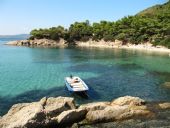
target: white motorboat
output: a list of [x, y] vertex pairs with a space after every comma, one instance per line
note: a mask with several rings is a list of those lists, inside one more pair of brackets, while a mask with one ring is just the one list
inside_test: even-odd
[[85, 83], [80, 77], [76, 76], [69, 76], [71, 77], [66, 77], [65, 79], [65, 83], [69, 91], [74, 92], [84, 92], [89, 90], [88, 86], [85, 84]]

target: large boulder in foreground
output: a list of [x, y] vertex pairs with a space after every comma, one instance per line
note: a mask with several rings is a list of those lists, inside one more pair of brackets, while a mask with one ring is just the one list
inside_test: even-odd
[[130, 106], [126, 105], [122, 106], [116, 105], [114, 106], [107, 106], [105, 109], [101, 110], [96, 110], [92, 111], [94, 110], [88, 112], [86, 116], [86, 118], [87, 122], [92, 123], [105, 122], [119, 120], [127, 119], [135, 117], [135, 118], [138, 117], [152, 117], [153, 115], [153, 113], [152, 112], [148, 110], [146, 106]]
[[121, 97], [116, 99], [109, 103], [99, 103], [88, 105], [83, 105], [78, 108], [85, 108], [88, 110], [89, 110], [86, 116], [86, 121], [90, 123], [106, 122], [110, 121], [121, 120], [136, 117], [152, 117], [153, 115], [153, 113], [149, 110], [148, 110], [147, 106], [143, 105], [145, 104], [145, 101], [142, 99], [141, 99], [138, 97], [124, 96], [126, 97]]
[[55, 98], [51, 97], [52, 98], [43, 98], [38, 102], [28, 103], [24, 103], [13, 105], [7, 114], [3, 116], [0, 120], [0, 128], [22, 128], [24, 127], [29, 128], [33, 128], [44, 127], [50, 125], [51, 121], [51, 118], [58, 115], [64, 111], [68, 110], [75, 109], [75, 106], [73, 98], [65, 97], [59, 97]]
[[[116, 99], [111, 102], [97, 102], [85, 104], [77, 108], [76, 107], [74, 103], [74, 99], [73, 98], [65, 97], [61, 97], [53, 98], [55, 97], [46, 98], [42, 98], [40, 101], [31, 103], [24, 103], [13, 105], [7, 114], [0, 118], [0, 128], [31, 128], [52, 127], [65, 126], [69, 125], [69, 126], [74, 123], [78, 123], [82, 125], [85, 124], [99, 123], [103, 122], [116, 121], [127, 119], [146, 118], [155, 116], [154, 111], [153, 113], [151, 108], [151, 110], [145, 105], [145, 101], [137, 97], [125, 96], [126, 97], [121, 97]], [[158, 108], [162, 108], [161, 110], [162, 112], [164, 108], [169, 108], [170, 104], [169, 103], [165, 103], [163, 104], [159, 104]]]
[[111, 102], [111, 105], [116, 105], [114, 104], [122, 106], [125, 105], [139, 105], [137, 106], [145, 104], [145, 101], [142, 99], [138, 97], [126, 96], [122, 97], [116, 99]]
[[2, 117], [2, 119], [0, 121], [0, 128], [24, 128], [22, 127], [32, 128], [44, 125], [46, 120], [46, 116], [43, 111], [43, 107], [39, 102], [35, 102], [33, 103], [29, 103], [17, 104], [13, 106], [12, 107], [6, 115]]

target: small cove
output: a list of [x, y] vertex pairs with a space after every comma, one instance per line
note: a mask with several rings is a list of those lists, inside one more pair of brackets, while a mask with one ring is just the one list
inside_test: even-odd
[[[0, 115], [5, 114], [13, 104], [23, 102], [30, 102], [38, 100], [45, 96], [70, 96], [75, 98], [77, 104], [86, 103], [94, 101], [108, 101], [118, 97], [127, 95], [138, 96], [148, 101], [170, 101], [170, 90], [161, 85], [165, 82], [170, 81], [170, 57], [165, 53], [146, 52], [142, 51], [120, 49], [98, 48], [37, 48], [19, 47], [2, 45], [9, 40], [0, 40]], [[74, 94], [70, 94], [67, 90], [64, 84], [64, 77], [71, 75], [69, 74], [78, 75], [86, 82], [90, 89], [88, 93], [89, 97], [88, 99], [84, 99]]]

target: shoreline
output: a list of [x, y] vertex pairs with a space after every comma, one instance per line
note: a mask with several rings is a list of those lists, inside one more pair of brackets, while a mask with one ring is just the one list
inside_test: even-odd
[[[124, 42], [117, 40], [114, 41], [116, 42], [107, 42], [103, 40], [97, 41], [90, 40], [85, 42], [80, 41], [76, 41], [74, 46], [77, 47], [88, 47], [105, 48], [122, 49], [138, 50], [142, 51], [157, 52], [165, 53], [169, 53], [168, 55], [170, 56], [170, 49], [167, 48], [163, 46], [154, 46], [150, 43], [149, 42], [145, 43], [142, 43], [137, 45], [129, 43], [125, 44], [122, 43]], [[68, 45], [65, 40], [61, 39], [57, 41], [45, 39], [38, 39], [34, 40], [23, 40], [11, 41], [4, 44], [7, 45], [20, 46], [37, 47], [42, 47], [46, 48], [51, 47], [67, 47]]]
[[[150, 124], [149, 121], [155, 120], [158, 124], [162, 126], [161, 121], [165, 122], [164, 126], [170, 126], [169, 119], [170, 106], [170, 102], [151, 103], [144, 100], [138, 97], [126, 96], [116, 98], [111, 101], [95, 102], [84, 104], [77, 106], [75, 103], [74, 98], [70, 97], [64, 97], [58, 96], [60, 97], [48, 97], [50, 98], [45, 97], [38, 101], [33, 102], [29, 103], [20, 103], [13, 105], [10, 109], [7, 114], [6, 114], [0, 118], [0, 127], [3, 128], [9, 127], [12, 128], [18, 128], [23, 127], [32, 128], [43, 127], [41, 128], [52, 127], [58, 127], [58, 126], [75, 128], [74, 126], [82, 127], [91, 126], [104, 123], [118, 123], [123, 126], [124, 122], [130, 120], [134, 120], [128, 125], [131, 126], [136, 125], [135, 121], [137, 124], [144, 123], [144, 126]], [[162, 116], [165, 118], [162, 120]], [[137, 121], [141, 120], [141, 122]], [[130, 124], [133, 123], [135, 124]]]
[[[35, 128], [40, 127], [57, 128], [58, 126], [75, 128], [74, 126], [82, 127], [91, 126], [99, 124], [114, 123], [119, 123], [119, 126], [123, 126], [124, 122], [129, 120], [133, 120], [129, 124], [129, 126], [133, 126], [132, 122], [139, 124], [144, 122], [144, 126], [151, 123], [153, 121], [157, 122], [157, 124], [162, 125], [160, 121], [164, 121], [166, 123], [163, 126], [170, 126], [169, 119], [170, 106], [170, 102], [166, 102], [156, 103], [152, 104], [138, 97], [126, 96], [116, 98], [111, 101], [95, 102], [84, 104], [77, 106], [75, 103], [74, 98], [70, 97], [64, 97], [58, 96], [60, 97], [45, 97], [38, 101], [33, 102], [29, 103], [20, 103], [13, 105], [10, 109], [7, 114], [6, 114], [0, 118], [0, 127], [3, 128], [9, 127], [12, 128], [21, 128], [19, 127]], [[161, 116], [165, 116], [166, 112], [166, 117], [162, 120]], [[141, 122], [136, 123], [140, 120]], [[153, 126], [155, 125], [150, 125]]]
[[119, 49], [123, 49], [136, 50], [143, 51], [154, 52], [169, 53], [169, 57], [170, 55], [170, 49], [167, 48], [163, 46], [153, 46], [151, 43], [141, 44], [136, 45], [132, 44], [129, 43], [125, 45], [119, 44], [115, 44], [115, 42], [104, 42], [100, 43], [99, 41], [98, 45], [96, 42], [78, 42], [77, 45], [79, 47], [89, 47], [104, 48], [108, 48]]

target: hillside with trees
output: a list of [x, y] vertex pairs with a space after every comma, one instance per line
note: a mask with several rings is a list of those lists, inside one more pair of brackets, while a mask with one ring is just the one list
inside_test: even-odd
[[134, 16], [127, 16], [115, 22], [103, 21], [102, 21], [98, 23], [89, 24], [91, 23], [87, 20], [84, 22], [76, 22], [70, 25], [71, 26], [67, 29], [61, 26], [49, 28], [50, 29], [41, 29], [37, 30], [37, 29], [31, 31], [30, 35], [31, 35], [30, 39], [35, 39], [33, 38], [40, 39], [45, 38], [47, 39], [58, 40], [61, 38], [65, 39], [68, 43], [72, 43], [76, 41], [87, 41], [90, 39], [96, 40], [97, 41], [103, 39], [106, 41], [113, 41], [117, 39], [123, 41], [125, 45], [128, 42], [135, 44], [145, 43], [146, 42], [150, 42], [155, 45], [162, 45], [167, 47], [170, 48], [170, 1], [168, 1], [168, 2], [162, 5], [157, 5], [149, 8], [140, 12]]

